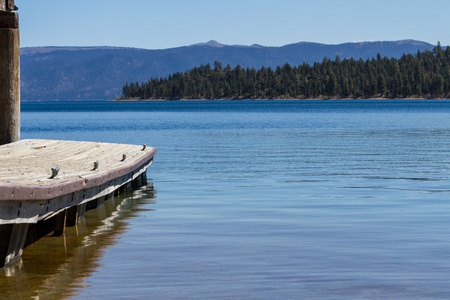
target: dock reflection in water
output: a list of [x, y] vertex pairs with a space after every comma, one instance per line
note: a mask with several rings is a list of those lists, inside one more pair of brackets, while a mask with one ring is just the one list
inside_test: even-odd
[[156, 193], [151, 183], [131, 192], [127, 192], [118, 197], [105, 201], [103, 205], [96, 209], [87, 211], [84, 217], [74, 227], [67, 227], [64, 235], [60, 237], [52, 237], [51, 234], [26, 248], [21, 260], [6, 268], [0, 270], [0, 294], [2, 299], [61, 299], [76, 295], [78, 290], [85, 287], [85, 279], [90, 276], [98, 266], [98, 262], [107, 247], [114, 244], [118, 237], [127, 230], [127, 220], [134, 217], [139, 212], [145, 210], [153, 210], [147, 206], [155, 203]]

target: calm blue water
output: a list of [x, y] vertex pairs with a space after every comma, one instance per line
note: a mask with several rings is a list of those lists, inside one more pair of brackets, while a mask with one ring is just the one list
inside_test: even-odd
[[74, 299], [429, 299], [450, 299], [450, 101], [266, 101], [188, 102], [35, 102], [22, 104], [22, 138], [62, 139], [143, 144], [157, 147], [158, 153], [148, 173], [157, 191], [157, 198], [144, 204], [126, 223], [123, 230], [107, 244], [83, 279], [73, 283]]

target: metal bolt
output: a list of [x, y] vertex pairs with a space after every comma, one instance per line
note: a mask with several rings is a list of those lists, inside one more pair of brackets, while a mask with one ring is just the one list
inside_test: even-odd
[[128, 156], [124, 153], [122, 157], [122, 161], [125, 161], [127, 157]]
[[53, 179], [57, 177], [55, 176], [57, 176], [60, 169], [61, 168], [57, 167], [55, 168], [51, 168], [52, 174], [50, 178], [48, 179]]
[[99, 162], [97, 161], [94, 162], [94, 166], [93, 170], [97, 170], [99, 167]]
[[146, 146], [148, 145], [144, 144], [142, 150], [143, 151], [148, 147]]

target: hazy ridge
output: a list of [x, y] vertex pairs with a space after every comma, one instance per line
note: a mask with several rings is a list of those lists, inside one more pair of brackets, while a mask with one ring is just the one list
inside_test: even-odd
[[348, 43], [333, 45], [305, 42], [287, 45], [280, 47], [269, 47], [258, 45], [224, 45], [214, 41], [176, 48], [156, 50], [116, 47], [37, 47], [21, 49], [21, 96], [23, 101], [38, 100], [111, 100], [121, 93], [122, 86], [127, 82], [145, 81], [153, 77], [165, 77], [175, 72], [184, 71], [205, 64], [219, 61], [225, 65], [259, 68], [263, 66], [274, 68], [287, 62], [292, 65], [298, 65], [304, 62], [310, 63], [321, 62], [325, 56], [334, 59], [338, 54], [341, 59], [347, 58], [364, 59], [375, 57], [379, 52], [382, 56], [400, 58], [402, 54], [416, 53], [427, 49], [431, 50], [434, 46], [428, 43], [412, 40]]

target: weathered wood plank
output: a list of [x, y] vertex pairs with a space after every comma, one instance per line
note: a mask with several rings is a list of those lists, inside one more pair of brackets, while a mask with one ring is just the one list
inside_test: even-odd
[[[15, 186], [19, 187], [30, 186], [43, 187], [45, 191], [50, 187], [57, 184], [62, 188], [78, 189], [95, 185], [99, 185], [114, 177], [118, 177], [127, 173], [138, 165], [143, 163], [152, 157], [156, 152], [155, 148], [147, 147], [144, 151], [142, 146], [136, 145], [102, 143], [47, 140], [23, 140], [18, 142], [0, 146], [0, 190], [6, 186]], [[55, 167], [61, 168], [56, 178], [50, 179], [51, 171]], [[95, 161], [99, 162], [98, 170], [93, 170]], [[122, 161], [122, 154], [127, 154], [126, 160]], [[0, 200], [7, 198], [0, 194]]]

